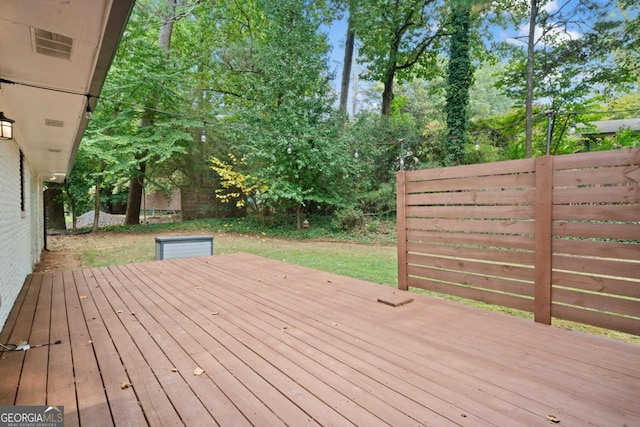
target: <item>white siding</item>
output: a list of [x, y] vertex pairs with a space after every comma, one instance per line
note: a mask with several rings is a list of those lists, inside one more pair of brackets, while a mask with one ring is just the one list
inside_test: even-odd
[[0, 329], [3, 327], [27, 275], [33, 271], [33, 267], [39, 260], [44, 244], [43, 232], [42, 195], [42, 187], [37, 177], [32, 175], [27, 157], [24, 161], [24, 211], [21, 210], [20, 177], [20, 152], [15, 142], [11, 141], [0, 141]]

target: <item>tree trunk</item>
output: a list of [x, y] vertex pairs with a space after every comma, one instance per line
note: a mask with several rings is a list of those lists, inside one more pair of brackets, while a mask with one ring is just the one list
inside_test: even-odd
[[127, 204], [127, 208], [125, 220], [125, 225], [136, 225], [140, 223], [141, 199], [142, 199], [144, 184], [144, 176], [146, 169], [146, 161], [139, 161], [138, 167], [130, 181], [130, 185]]
[[350, 15], [348, 22], [347, 31], [346, 35], [345, 50], [343, 65], [343, 69], [341, 85], [340, 102], [339, 106], [340, 110], [343, 115], [347, 114], [348, 99], [350, 82], [351, 71], [353, 59], [355, 36], [352, 26], [352, 20]]
[[384, 88], [382, 96], [382, 104], [381, 115], [386, 117], [390, 116], [391, 112], [391, 107], [394, 95], [393, 94], [393, 87], [395, 72], [395, 64], [390, 64], [390, 69], [387, 73], [384, 84]]
[[168, 12], [163, 18], [163, 22], [160, 30], [159, 39], [159, 45], [161, 49], [165, 52], [165, 56], [168, 58], [170, 50], [170, 46], [174, 22], [176, 15], [176, 8], [177, 0], [166, 0], [168, 7]]
[[445, 166], [462, 164], [464, 160], [465, 147], [467, 143], [467, 109], [469, 98], [469, 91], [473, 77], [473, 70], [470, 58], [470, 41], [471, 5], [468, 3], [452, 4], [452, 33], [450, 42], [446, 97], [446, 119], [448, 133], [446, 143], [446, 155], [443, 161]]
[[101, 188], [100, 179], [96, 180], [94, 198], [94, 215], [92, 229], [95, 232], [97, 232], [99, 227], [100, 205], [100, 196]]
[[44, 198], [46, 206], [47, 218], [46, 217], [47, 225], [47, 229], [62, 230], [66, 229], [64, 210], [63, 193], [62, 184], [55, 183], [51, 183], [45, 193]]
[[99, 225], [100, 207], [101, 181], [102, 175], [105, 171], [106, 165], [104, 161], [102, 161], [100, 167], [100, 174], [96, 181], [95, 185], [94, 204], [94, 218], [92, 230], [95, 232], [98, 231]]
[[532, 157], [533, 123], [533, 82], [534, 60], [535, 36], [535, 30], [538, 11], [538, 0], [531, 0], [531, 13], [529, 23], [528, 45], [527, 56], [526, 79], [526, 93], [525, 116], [525, 154], [526, 158]]
[[[138, 164], [137, 169], [130, 180], [130, 184], [125, 222], [128, 225], [140, 224], [141, 199], [143, 194], [146, 165], [146, 161], [141, 160]], [[176, 16], [176, 8], [177, 0], [166, 0], [168, 7], [167, 13], [163, 18], [163, 22], [160, 31], [158, 42], [159, 46], [165, 54], [166, 59], [169, 57], [172, 33]], [[141, 121], [140, 127], [153, 125], [153, 115], [152, 111], [156, 108], [157, 98], [149, 100], [145, 116]], [[140, 157], [144, 157], [144, 153]]]

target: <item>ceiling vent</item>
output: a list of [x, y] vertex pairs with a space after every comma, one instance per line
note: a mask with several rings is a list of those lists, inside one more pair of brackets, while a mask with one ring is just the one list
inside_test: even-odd
[[34, 51], [41, 54], [62, 59], [70, 60], [72, 51], [73, 39], [69, 37], [44, 30], [32, 27], [33, 47]]
[[47, 118], [44, 119], [45, 126], [56, 127], [62, 128], [64, 126], [64, 122], [60, 120], [56, 120]]

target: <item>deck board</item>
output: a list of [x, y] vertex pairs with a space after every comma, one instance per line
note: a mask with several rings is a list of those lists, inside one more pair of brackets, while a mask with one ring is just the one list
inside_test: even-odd
[[640, 347], [556, 328], [419, 295], [411, 295], [415, 301], [396, 307], [378, 303], [378, 298], [396, 299], [404, 293], [391, 288], [244, 254], [149, 262], [62, 272], [37, 273], [28, 277], [0, 336], [3, 343], [27, 340], [33, 345], [61, 339], [62, 344], [0, 354], [0, 405], [27, 404], [64, 405], [67, 425], [298, 425], [389, 425], [548, 426], [550, 414], [564, 426], [640, 425]]

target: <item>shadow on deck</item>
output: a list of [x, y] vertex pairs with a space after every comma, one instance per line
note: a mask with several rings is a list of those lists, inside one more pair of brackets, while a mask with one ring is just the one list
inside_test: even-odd
[[26, 341], [33, 345], [62, 339], [60, 344], [0, 354], [0, 405], [64, 405], [66, 425], [293, 425], [390, 425], [607, 426], [640, 425], [640, 347], [556, 328], [419, 295], [410, 304], [394, 307], [377, 302], [378, 298], [398, 297], [403, 291], [245, 254], [235, 254], [60, 272], [39, 273], [29, 276], [0, 337], [2, 343]]

